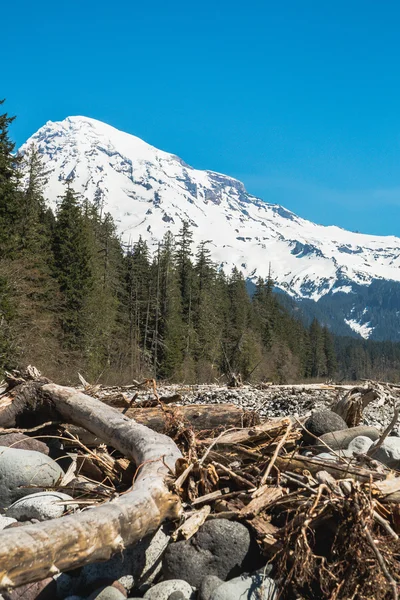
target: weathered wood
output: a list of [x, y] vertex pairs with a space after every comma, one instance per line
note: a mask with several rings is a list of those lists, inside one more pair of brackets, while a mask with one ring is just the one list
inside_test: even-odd
[[355, 427], [360, 424], [362, 413], [365, 407], [371, 402], [375, 400], [379, 397], [379, 392], [374, 387], [355, 387], [348, 392], [344, 397], [335, 402], [331, 409], [335, 413], [342, 417], [349, 427]]
[[[165, 433], [177, 422], [182, 422], [197, 431], [210, 430], [222, 428], [230, 428], [247, 426], [250, 421], [256, 423], [260, 421], [255, 413], [249, 413], [234, 404], [220, 404], [218, 405], [201, 405], [169, 406], [163, 411], [159, 406], [147, 408], [131, 408], [123, 414], [158, 432]], [[88, 447], [94, 447], [103, 442], [99, 436], [95, 436], [81, 427], [69, 426], [69, 431]], [[241, 438], [245, 439], [249, 436], [244, 433]], [[67, 446], [73, 443], [66, 442]], [[121, 413], [123, 409], [117, 408]]]
[[[158, 432], [165, 432], [175, 420], [184, 422], [196, 430], [212, 430], [220, 428], [242, 427], [249, 424], [249, 413], [234, 404], [220, 404], [218, 405], [196, 405], [176, 406], [170, 405], [163, 410], [159, 407], [137, 409], [133, 408], [127, 411], [126, 415]], [[255, 418], [254, 413], [250, 415], [251, 419]]]
[[180, 512], [180, 503], [177, 497], [168, 490], [164, 481], [169, 470], [173, 470], [176, 460], [182, 456], [174, 442], [168, 437], [151, 430], [98, 401], [73, 389], [50, 384], [43, 385], [32, 383], [21, 386], [10, 402], [0, 402], [0, 426], [16, 426], [36, 414], [45, 415], [84, 427], [135, 462], [139, 469], [133, 488], [127, 493], [100, 506], [79, 514], [1, 532], [0, 557], [0, 588], [15, 587], [93, 562], [109, 559], [113, 554], [136, 542], [157, 529], [162, 521], [169, 518], [176, 519]]

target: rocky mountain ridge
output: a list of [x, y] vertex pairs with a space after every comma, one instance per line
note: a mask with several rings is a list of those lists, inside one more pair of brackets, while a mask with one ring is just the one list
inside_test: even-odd
[[[400, 284], [400, 239], [393, 236], [376, 236], [350, 232], [335, 226], [321, 226], [305, 220], [279, 205], [268, 203], [248, 193], [240, 181], [219, 173], [194, 169], [177, 156], [155, 148], [138, 138], [94, 119], [76, 116], [57, 122], [47, 122], [19, 150], [23, 153], [34, 142], [43, 157], [46, 170], [45, 197], [54, 209], [68, 182], [82, 197], [95, 198], [114, 218], [122, 237], [127, 243], [137, 240], [140, 235], [152, 245], [156, 244], [167, 230], [177, 233], [185, 220], [192, 226], [195, 243], [209, 239], [213, 259], [228, 272], [236, 265], [250, 281], [267, 276], [270, 268], [279, 289], [295, 299], [309, 301], [307, 311], [312, 315], [322, 298], [333, 314], [340, 312], [340, 326], [345, 333], [380, 339], [387, 337], [388, 333], [373, 334], [379, 326], [380, 315], [371, 310], [366, 298], [360, 307], [358, 290], [384, 286], [399, 296]], [[400, 304], [390, 308], [390, 339], [400, 339], [400, 326], [393, 328]], [[379, 299], [368, 299], [379, 306]]]

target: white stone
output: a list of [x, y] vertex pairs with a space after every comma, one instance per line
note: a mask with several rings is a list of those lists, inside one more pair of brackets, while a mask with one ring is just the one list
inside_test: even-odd
[[28, 495], [33, 494], [41, 489], [54, 487], [62, 479], [64, 472], [54, 460], [40, 452], [27, 450], [4, 447], [0, 447], [0, 510], [8, 508], [12, 503], [21, 498]]
[[350, 443], [348, 447], [348, 451], [354, 455], [359, 454], [366, 454], [371, 446], [373, 445], [373, 441], [367, 436], [360, 435], [353, 439]]
[[9, 517], [0, 515], [0, 530], [2, 530], [9, 525], [16, 522], [18, 521], [14, 518]]
[[25, 497], [17, 501], [10, 506], [7, 511], [7, 516], [22, 521], [34, 519], [43, 521], [60, 517], [67, 511], [74, 511], [78, 506], [74, 501], [72, 497], [66, 494], [58, 492], [39, 492]]
[[178, 591], [182, 593], [186, 600], [188, 600], [192, 597], [193, 593], [193, 589], [186, 581], [178, 579], [172, 579], [170, 580], [163, 581], [157, 584], [152, 587], [145, 593], [144, 598], [146, 600], [168, 600], [169, 596], [174, 592]]
[[374, 459], [382, 463], [390, 468], [397, 469], [400, 467], [400, 437], [389, 436], [385, 439], [380, 447], [376, 448], [378, 441], [374, 442], [368, 451], [368, 455]]

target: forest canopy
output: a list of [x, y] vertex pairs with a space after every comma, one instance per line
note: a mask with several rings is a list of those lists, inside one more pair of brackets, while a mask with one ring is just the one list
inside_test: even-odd
[[178, 236], [169, 232], [151, 249], [141, 237], [128, 246], [122, 243], [110, 214], [105, 211], [101, 190], [92, 198], [80, 197], [74, 190], [73, 180], [65, 182], [65, 189], [54, 214], [43, 197], [45, 174], [40, 154], [33, 145], [23, 157], [17, 155], [8, 130], [14, 118], [0, 113], [0, 372], [33, 363], [48, 376], [62, 382], [74, 381], [79, 370], [89, 381], [125, 382], [145, 377], [190, 383], [222, 380], [236, 373], [245, 381], [293, 382], [307, 378], [327, 379], [358, 379], [362, 378], [397, 379], [400, 374], [400, 344], [334, 337], [326, 326], [315, 320], [307, 327], [281, 304], [271, 276], [256, 281], [254, 294], [250, 297], [243, 274], [236, 267], [228, 274], [211, 260], [210, 244], [206, 241], [194, 248], [190, 227], [184, 221]]

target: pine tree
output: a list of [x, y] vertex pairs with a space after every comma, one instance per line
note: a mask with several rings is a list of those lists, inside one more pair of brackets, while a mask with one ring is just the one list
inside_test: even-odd
[[[18, 186], [18, 179], [16, 167], [19, 161], [18, 157], [14, 154], [15, 146], [9, 136], [9, 127], [16, 117], [9, 117], [6, 112], [0, 115], [0, 255], [3, 259], [15, 250], [16, 239], [16, 227], [20, 218], [20, 209], [17, 192]], [[4, 100], [0, 100], [0, 107], [4, 102]]]
[[336, 372], [337, 368], [337, 361], [336, 356], [333, 339], [332, 335], [327, 327], [323, 327], [322, 331], [324, 346], [324, 350], [326, 362], [326, 373], [329, 377], [333, 377]]
[[186, 339], [182, 316], [181, 289], [178, 273], [174, 262], [175, 252], [174, 238], [168, 231], [163, 240], [155, 265], [155, 271], [157, 275], [157, 288], [158, 292], [156, 301], [157, 321], [157, 326], [154, 344], [157, 359], [155, 375], [164, 378], [169, 378], [178, 372], [183, 360]]
[[91, 268], [90, 241], [87, 228], [82, 210], [72, 189], [68, 185], [58, 210], [54, 238], [55, 272], [63, 298], [63, 305], [61, 315], [61, 324], [64, 335], [64, 344], [71, 349], [85, 349], [85, 336], [88, 330], [87, 315], [85, 311], [87, 298], [93, 286], [93, 276]]
[[310, 331], [309, 335], [310, 339], [310, 364], [309, 371], [311, 377], [324, 377], [327, 373], [327, 365], [324, 344], [324, 338], [321, 326], [315, 318], [310, 327]]

